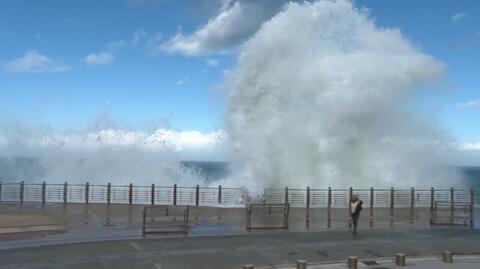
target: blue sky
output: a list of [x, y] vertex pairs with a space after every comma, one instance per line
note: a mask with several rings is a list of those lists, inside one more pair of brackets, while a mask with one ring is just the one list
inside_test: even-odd
[[[250, 9], [244, 9], [238, 15], [233, 9], [236, 1], [204, 0], [179, 1], [169, 0], [81, 1], [20, 1], [6, 0], [0, 3], [0, 121], [19, 122], [29, 125], [48, 125], [59, 132], [84, 129], [104, 115], [108, 115], [118, 127], [145, 130], [162, 124], [163, 119], [168, 119], [169, 127], [178, 130], [198, 130], [202, 132], [211, 132], [222, 128], [225, 99], [217, 86], [222, 84], [225, 70], [234, 68], [238, 45], [256, 31], [261, 23], [274, 15], [285, 1], [238, 1], [250, 4]], [[400, 28], [403, 34], [417, 47], [448, 65], [448, 70], [442, 82], [417, 95], [414, 103], [419, 110], [434, 112], [438, 121], [461, 142], [480, 143], [480, 92], [478, 88], [480, 67], [480, 1], [464, 1], [401, 1], [367, 0], [355, 2], [357, 7], [368, 7], [378, 26]]]

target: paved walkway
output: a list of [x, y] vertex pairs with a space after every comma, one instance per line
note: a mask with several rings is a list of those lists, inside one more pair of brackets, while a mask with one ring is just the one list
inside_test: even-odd
[[447, 249], [459, 254], [480, 255], [480, 231], [469, 229], [447, 229], [436, 229], [399, 231], [391, 230], [361, 231], [357, 237], [346, 231], [328, 232], [287, 232], [253, 233], [243, 235], [141, 239], [95, 242], [9, 249], [0, 251], [0, 268], [11, 269], [30, 268], [34, 269], [53, 268], [136, 268], [140, 269], [147, 268], [153, 269], [164, 268], [184, 269], [197, 268], [214, 269], [241, 268], [241, 265], [250, 263], [259, 267], [294, 263], [298, 258], [314, 262], [322, 262], [344, 260], [351, 255], [364, 259], [381, 259], [393, 256], [400, 251], [410, 257], [438, 255]]
[[[349, 232], [348, 217], [344, 209], [333, 210], [331, 222], [326, 221], [326, 209], [311, 209], [309, 227], [306, 226], [305, 209], [291, 209], [290, 232], [245, 232], [245, 209], [219, 208], [192, 208], [191, 215], [190, 231], [188, 236], [164, 237], [148, 236], [146, 240], [140, 237], [141, 206], [113, 205], [68, 205], [54, 204], [43, 207], [37, 204], [15, 205], [0, 204], [0, 268], [43, 268], [142, 268], [165, 269], [208, 268], [212, 269], [241, 268], [242, 264], [254, 263], [256, 267], [292, 264], [298, 259], [305, 259], [312, 262], [329, 262], [337, 260], [345, 260], [347, 256], [354, 255], [362, 259], [383, 259], [401, 251], [411, 257], [439, 255], [443, 250], [451, 250], [457, 253], [475, 255], [480, 254], [480, 230], [463, 227], [443, 228], [429, 227], [429, 210], [396, 210], [393, 218], [384, 210], [376, 210], [371, 220], [367, 210], [362, 213], [360, 233], [356, 236]], [[344, 267], [340, 265], [327, 265]]]

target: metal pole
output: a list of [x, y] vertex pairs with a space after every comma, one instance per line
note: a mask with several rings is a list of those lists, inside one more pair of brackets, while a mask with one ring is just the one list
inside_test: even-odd
[[174, 184], [173, 191], [173, 205], [177, 205], [177, 186], [178, 185]]
[[129, 185], [129, 204], [132, 205], [133, 201], [133, 185], [131, 182]]
[[248, 231], [250, 231], [251, 223], [251, 215], [252, 205], [251, 205], [245, 209], [247, 209], [247, 214], [246, 229]]
[[373, 217], [374, 201], [374, 189], [372, 186], [370, 189], [370, 217]]
[[454, 211], [455, 198], [454, 195], [454, 189], [452, 186], [450, 189], [450, 193], [451, 207], [451, 211]]
[[47, 182], [43, 181], [42, 186], [42, 192], [41, 196], [42, 200], [42, 204], [45, 204], [46, 202], [46, 183]]
[[24, 198], [24, 181], [21, 181], [20, 185], [19, 192], [20, 203], [23, 204]]
[[67, 202], [67, 198], [68, 184], [67, 182], [66, 182], [64, 183], [63, 198], [64, 204], [68, 203]]
[[327, 200], [327, 205], [328, 221], [332, 220], [331, 219], [331, 212], [332, 196], [332, 191], [331, 187], [328, 187]]
[[308, 228], [309, 226], [309, 219], [310, 203], [310, 189], [311, 188], [307, 187], [306, 194], [306, 224]]
[[87, 181], [85, 188], [85, 203], [88, 204], [89, 202], [89, 184]]
[[413, 223], [413, 221], [415, 218], [414, 209], [415, 211], [415, 190], [413, 186], [411, 189], [411, 193], [410, 210], [410, 222]]
[[474, 199], [475, 195], [474, 190], [472, 187], [470, 190], [470, 211], [472, 212], [474, 211], [475, 197]]
[[474, 196], [475, 195], [474, 190], [472, 187], [470, 190], [470, 226], [473, 227], [474, 223], [474, 205], [475, 201]]
[[155, 203], [155, 184], [152, 184], [151, 187], [151, 205], [154, 205]]
[[414, 209], [415, 205], [415, 189], [413, 186], [411, 189], [411, 201], [410, 205], [412, 210]]
[[111, 183], [108, 183], [107, 186], [107, 204], [110, 204], [111, 202]]
[[0, 203], [2, 200], [2, 183], [0, 180]]
[[222, 202], [222, 187], [220, 184], [218, 187], [218, 204], [221, 204]]
[[394, 208], [395, 198], [395, 192], [393, 186], [390, 190], [390, 208], [392, 212]]
[[198, 208], [199, 204], [199, 185], [196, 185], [196, 193], [195, 200], [195, 204]]
[[433, 187], [431, 187], [431, 191], [430, 204], [430, 210], [433, 211], [434, 207], [435, 196], [435, 192]]
[[288, 196], [288, 187], [285, 187], [285, 197], [284, 201], [285, 199], [285, 204], [288, 204], [289, 203], [288, 199], [289, 201]]
[[352, 198], [353, 194], [353, 189], [351, 186], [349, 189], [349, 195], [347, 203], [348, 203], [348, 209], [350, 211], [348, 211], [350, 215], [350, 212], [352, 212], [351, 209], [351, 204], [350, 202]]
[[306, 194], [306, 205], [307, 211], [310, 207], [310, 189], [311, 188], [307, 187]]

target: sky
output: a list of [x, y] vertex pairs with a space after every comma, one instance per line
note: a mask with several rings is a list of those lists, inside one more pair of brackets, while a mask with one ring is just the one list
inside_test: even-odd
[[[180, 132], [197, 131], [203, 135], [224, 129], [224, 115], [226, 107], [226, 94], [222, 87], [226, 74], [234, 68], [240, 45], [258, 30], [262, 24], [276, 14], [287, 1], [275, 0], [163, 0], [43, 1], [5, 0], [0, 2], [0, 123], [17, 123], [28, 126], [42, 125], [60, 133], [95, 128], [114, 128], [149, 132], [158, 128], [174, 129]], [[412, 102], [412, 107], [430, 115], [458, 141], [466, 146], [480, 150], [480, 88], [480, 2], [475, 0], [442, 1], [436, 0], [412, 1], [356, 0], [355, 5], [360, 8], [368, 8], [378, 27], [399, 28], [404, 36], [419, 49], [447, 65], [447, 72], [439, 84], [425, 86], [425, 90], [417, 94]]]

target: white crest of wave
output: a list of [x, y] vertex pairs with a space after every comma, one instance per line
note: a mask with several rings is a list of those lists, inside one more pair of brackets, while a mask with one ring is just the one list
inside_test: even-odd
[[238, 164], [237, 173], [228, 180], [233, 185], [243, 185], [255, 189], [272, 186], [325, 187], [416, 186], [424, 184], [431, 177], [428, 167], [435, 165], [435, 157], [430, 146], [410, 146], [416, 143], [398, 143], [394, 141], [443, 141], [447, 137], [430, 123], [411, 113], [404, 106], [413, 92], [422, 84], [438, 80], [444, 71], [445, 65], [411, 45], [398, 29], [377, 28], [366, 10], [355, 8], [351, 1], [318, 1], [313, 3], [289, 3], [285, 9], [263, 25], [259, 31], [242, 47], [236, 68], [229, 75], [227, 85], [230, 91], [227, 117], [227, 131], [233, 144]]

